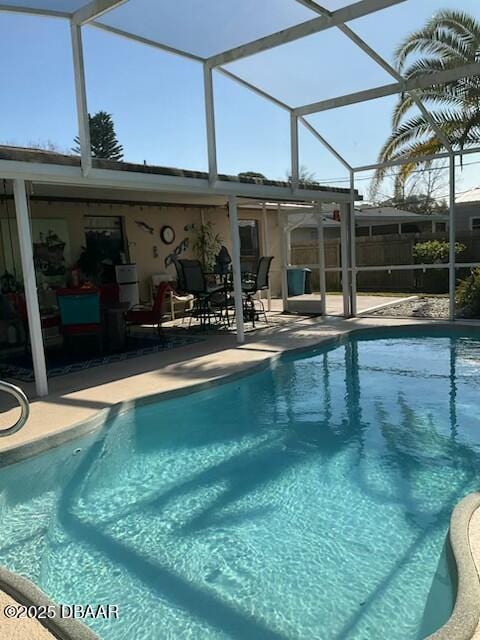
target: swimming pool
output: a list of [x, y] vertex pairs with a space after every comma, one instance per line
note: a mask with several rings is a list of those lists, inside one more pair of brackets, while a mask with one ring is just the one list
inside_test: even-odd
[[477, 406], [480, 375], [480, 341], [471, 337], [437, 332], [434, 338], [418, 333], [373, 339], [353, 337], [341, 344], [282, 359], [264, 371], [185, 396], [160, 401], [114, 417], [105, 430], [0, 470], [0, 563], [34, 580], [56, 602], [68, 604], [118, 604], [120, 620], [86, 622], [105, 640], [321, 639], [328, 640], [387, 638], [418, 640], [442, 625], [451, 613], [454, 595], [443, 548], [453, 506], [466, 494], [478, 488], [477, 476], [480, 460], [480, 435]]

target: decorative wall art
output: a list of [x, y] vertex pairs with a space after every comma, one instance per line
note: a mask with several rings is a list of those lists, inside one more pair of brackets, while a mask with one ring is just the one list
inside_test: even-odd
[[153, 235], [154, 231], [154, 228], [146, 223], [146, 222], [139, 220], [135, 220], [135, 224], [142, 230], [147, 233]]
[[[71, 262], [70, 242], [68, 232], [68, 225], [66, 219], [33, 218], [32, 223], [32, 236], [34, 263], [37, 274], [41, 274], [47, 282], [55, 283], [64, 281], [67, 268]], [[8, 226], [8, 220], [1, 219], [1, 232], [5, 243], [9, 245], [5, 258], [5, 266], [7, 271], [11, 273], [17, 273], [20, 280], [22, 272], [16, 224]]]
[[164, 261], [165, 267], [167, 267], [173, 263], [173, 257], [177, 257], [183, 253], [188, 249], [189, 243], [189, 237], [184, 238], [174, 250], [173, 252], [167, 255]]

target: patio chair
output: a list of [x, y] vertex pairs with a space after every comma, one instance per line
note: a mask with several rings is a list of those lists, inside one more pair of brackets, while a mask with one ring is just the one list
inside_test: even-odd
[[174, 320], [176, 315], [175, 309], [175, 305], [183, 305], [182, 323], [186, 316], [190, 314], [193, 308], [195, 298], [193, 294], [185, 292], [185, 281], [183, 273], [183, 269], [179, 261], [176, 257], [172, 257], [172, 261], [175, 267], [177, 276], [175, 289], [170, 289], [170, 303], [171, 319]]
[[[262, 299], [255, 300], [254, 297], [260, 291], [268, 290], [269, 286], [269, 275], [271, 264], [273, 260], [273, 256], [265, 256], [260, 258], [257, 265], [257, 269], [255, 274], [244, 274], [244, 278], [242, 284], [242, 289], [244, 296], [244, 315], [247, 320], [251, 320], [255, 327], [255, 320], [263, 313], [266, 324], [268, 320]], [[255, 302], [259, 303], [260, 309], [255, 308]]]
[[190, 318], [190, 323], [192, 318], [198, 318], [202, 327], [205, 327], [211, 323], [211, 318], [221, 318], [222, 313], [218, 294], [224, 291], [223, 285], [208, 286], [206, 278], [199, 260], [186, 259], [178, 260], [181, 270], [181, 279], [185, 292], [194, 296], [194, 303]]
[[161, 335], [161, 327], [164, 311], [165, 300], [170, 290], [170, 284], [163, 282], [158, 286], [152, 306], [141, 305], [137, 305], [133, 307], [125, 313], [125, 319], [128, 330], [131, 326], [152, 325], [154, 331]]
[[99, 351], [103, 352], [103, 330], [101, 321], [100, 300], [100, 293], [97, 288], [89, 287], [83, 288], [61, 289], [57, 290], [57, 299], [60, 315], [60, 326], [65, 342], [70, 350], [79, 337], [93, 337], [97, 340]]

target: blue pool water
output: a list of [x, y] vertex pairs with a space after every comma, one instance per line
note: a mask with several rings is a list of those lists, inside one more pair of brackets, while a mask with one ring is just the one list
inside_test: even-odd
[[451, 612], [454, 588], [450, 582], [444, 545], [452, 508], [464, 495], [479, 488], [480, 448], [478, 397], [480, 374], [480, 341], [470, 337], [408, 335], [372, 340], [353, 339], [340, 346], [281, 361], [272, 368], [208, 390], [147, 405], [114, 418], [103, 432], [0, 470], [0, 563], [33, 579], [58, 603], [118, 604], [120, 620], [88, 622], [104, 640], [288, 640], [371, 640], [379, 638], [419, 640], [444, 623]]

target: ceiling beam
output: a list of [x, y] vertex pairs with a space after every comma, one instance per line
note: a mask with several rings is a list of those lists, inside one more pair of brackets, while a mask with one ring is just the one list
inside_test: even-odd
[[352, 171], [354, 169], [333, 146], [319, 133], [317, 129], [310, 124], [305, 118], [299, 116], [299, 122], [316, 138], [348, 171]]
[[212, 56], [206, 60], [210, 66], [218, 66], [230, 63], [236, 60], [262, 52], [277, 46], [282, 45], [336, 26], [342, 23], [362, 17], [400, 3], [406, 0], [360, 0], [360, 1], [335, 11], [331, 15], [321, 16], [256, 40]]
[[118, 36], [123, 37], [142, 44], [156, 48], [165, 52], [192, 60], [198, 62], [204, 63], [206, 59], [196, 55], [150, 39], [122, 30], [100, 22], [91, 22], [88, 26], [93, 26]]
[[[415, 163], [418, 164], [429, 161], [450, 158], [452, 154], [456, 157], [473, 154], [480, 154], [480, 146], [475, 147], [455, 151], [451, 152], [446, 152], [423, 156], [415, 158]], [[355, 173], [359, 173], [386, 167], [391, 167], [403, 165], [411, 162], [411, 158], [407, 157], [404, 157], [389, 161], [380, 162], [354, 167], [353, 170]]]
[[292, 110], [291, 106], [273, 96], [267, 92], [261, 89], [257, 86], [250, 83], [239, 76], [222, 67], [218, 67], [216, 71], [229, 78], [244, 87], [255, 93], [261, 97], [271, 102], [281, 108], [288, 111]]
[[480, 63], [471, 63], [460, 67], [430, 74], [426, 74], [420, 77], [381, 86], [371, 89], [361, 91], [309, 104], [294, 108], [294, 112], [299, 116], [311, 114], [372, 100], [379, 98], [397, 94], [407, 91], [413, 91], [417, 89], [421, 89], [471, 76], [478, 76], [480, 73]]
[[48, 17], [66, 18], [70, 18], [71, 14], [67, 12], [62, 11], [39, 8], [35, 8], [22, 6], [1, 4], [0, 2], [0, 11], [5, 12], [20, 13], [30, 15], [34, 15]]
[[127, 2], [129, 0], [91, 0], [72, 14], [72, 22], [79, 26], [90, 22], [100, 17], [104, 14]]

